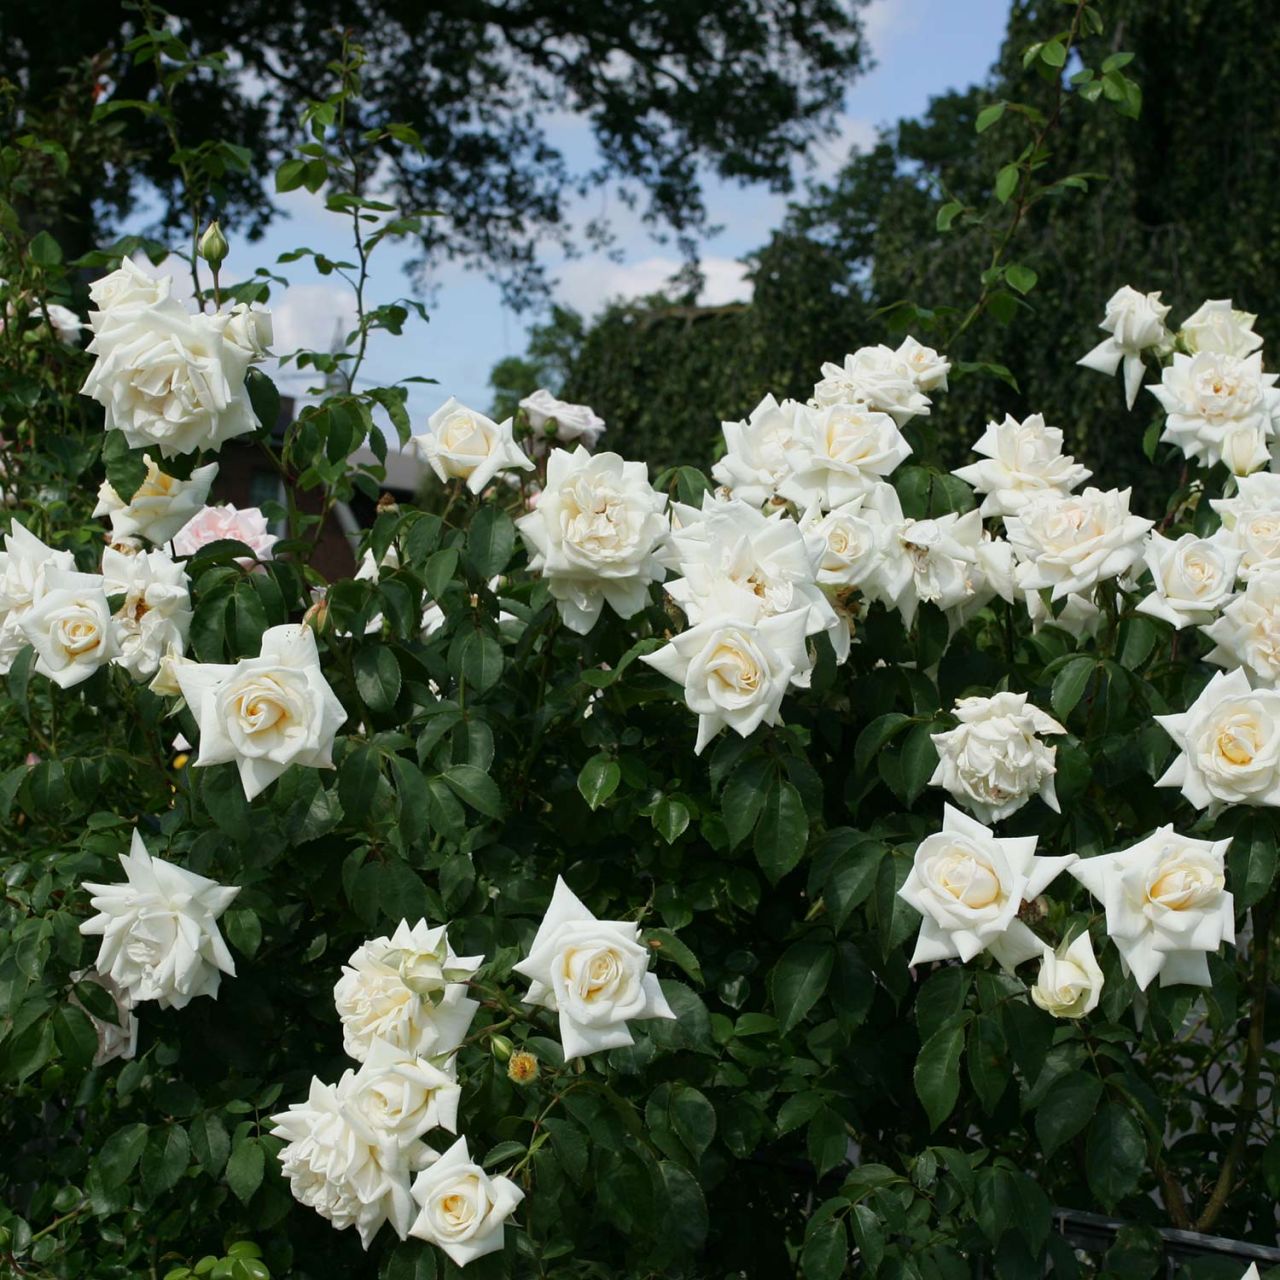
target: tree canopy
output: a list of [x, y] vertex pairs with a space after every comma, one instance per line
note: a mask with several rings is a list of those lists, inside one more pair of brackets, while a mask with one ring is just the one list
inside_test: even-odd
[[[394, 120], [415, 129], [423, 145], [415, 152], [385, 151], [382, 171], [399, 206], [440, 211], [423, 230], [424, 263], [452, 257], [488, 267], [518, 302], [542, 279], [536, 250], [550, 241], [573, 247], [571, 201], [590, 189], [617, 182], [653, 225], [687, 242], [707, 221], [699, 187], [705, 173], [789, 189], [797, 154], [830, 127], [848, 82], [865, 61], [858, 14], [865, 0], [727, 0], [546, 4], [538, 0], [417, 4], [316, 0], [284, 7], [242, 0], [207, 5], [178, 0], [171, 23], [197, 56], [236, 50], [223, 75], [214, 60], [185, 83], [177, 107], [183, 144], [215, 138], [244, 150], [214, 194], [221, 213], [243, 231], [259, 231], [273, 214], [264, 179], [289, 143], [294, 125], [292, 103], [314, 90], [350, 30], [366, 51], [361, 104], [344, 122], [353, 133]], [[58, 7], [58, 39], [50, 39], [48, 5], [16, 0], [0, 8], [0, 75], [19, 85], [25, 111], [45, 109], [64, 89], [68, 68], [79, 68], [103, 105], [147, 97], [155, 84], [155, 67], [135, 61], [129, 43], [144, 23], [143, 6], [73, 0]], [[96, 148], [80, 157], [88, 167], [78, 207], [64, 211], [63, 243], [86, 248], [119, 220], [148, 184], [163, 195], [159, 223], [169, 232], [188, 222], [166, 134], [156, 122], [127, 111], [111, 117], [122, 147], [110, 164]], [[554, 123], [572, 115], [586, 120], [592, 145], [572, 155], [555, 134]], [[583, 233], [596, 243], [608, 238], [608, 227], [594, 224]]]

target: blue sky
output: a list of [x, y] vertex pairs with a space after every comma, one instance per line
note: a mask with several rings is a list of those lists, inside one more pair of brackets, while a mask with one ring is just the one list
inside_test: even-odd
[[[855, 82], [847, 94], [840, 141], [826, 144], [815, 157], [819, 174], [835, 172], [851, 146], [872, 142], [877, 126], [921, 113], [932, 95], [982, 79], [998, 52], [1009, 0], [874, 0], [864, 18], [876, 67]], [[476, 272], [448, 263], [433, 276], [429, 323], [412, 320], [401, 338], [381, 336], [372, 344], [363, 383], [373, 386], [416, 374], [438, 379], [439, 387], [414, 387], [409, 398], [415, 426], [449, 394], [482, 410], [490, 404], [489, 373], [497, 359], [523, 351], [528, 325], [538, 317], [504, 308], [497, 288]], [[301, 190], [278, 199], [285, 213], [256, 245], [235, 246], [226, 267], [242, 278], [256, 265], [271, 265], [291, 281], [290, 290], [273, 294], [278, 352], [304, 346], [329, 347], [334, 330], [353, 314], [340, 281], [319, 277], [301, 262], [275, 268], [276, 256], [303, 244], [342, 258], [349, 243], [346, 220], [324, 210], [320, 199]], [[584, 218], [607, 210], [614, 215], [621, 261], [597, 254], [565, 262], [558, 254], [546, 260], [557, 283], [555, 297], [590, 315], [612, 297], [646, 293], [658, 288], [681, 264], [671, 247], [655, 242], [632, 212], [598, 193], [584, 203]], [[785, 213], [786, 197], [712, 181], [706, 194], [712, 222], [724, 228], [702, 246], [703, 268], [709, 282], [703, 299], [713, 303], [747, 297], [737, 259], [760, 244]], [[402, 267], [413, 256], [410, 247], [384, 243], [373, 259], [372, 298], [382, 302], [406, 294], [411, 289]], [[557, 124], [554, 137], [573, 161], [590, 161], [591, 139], [584, 122], [569, 119]], [[302, 391], [311, 379], [283, 371], [283, 390]]]

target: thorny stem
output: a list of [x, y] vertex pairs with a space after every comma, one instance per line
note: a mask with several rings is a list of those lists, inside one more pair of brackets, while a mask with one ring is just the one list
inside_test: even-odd
[[[1018, 187], [1013, 202], [1013, 215], [1004, 233], [994, 248], [989, 266], [993, 268], [998, 266], [1032, 202], [1028, 189], [1036, 159], [1040, 153], [1044, 143], [1059, 121], [1064, 100], [1063, 75], [1059, 74], [1056, 79], [1053, 108], [1034, 138], [1025, 164], [1021, 167]], [[949, 350], [958, 339], [984, 312], [990, 300], [992, 289], [991, 284], [984, 284], [978, 298], [956, 328], [947, 338], [943, 346]], [[1089, 0], [1078, 0], [1065, 44], [1066, 62], [1078, 37], [1083, 13]]]
[[1265, 1016], [1270, 973], [1272, 902], [1256, 903], [1252, 909], [1253, 935], [1249, 1023], [1240, 1098], [1235, 1110], [1234, 1130], [1231, 1143], [1223, 1160], [1213, 1192], [1194, 1226], [1195, 1231], [1206, 1232], [1216, 1223], [1236, 1185], [1237, 1172], [1246, 1152], [1251, 1129], [1257, 1114], [1262, 1057], [1266, 1047]]

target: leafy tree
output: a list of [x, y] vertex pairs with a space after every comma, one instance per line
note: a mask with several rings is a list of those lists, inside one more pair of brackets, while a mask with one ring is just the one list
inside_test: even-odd
[[[207, 202], [248, 233], [260, 230], [272, 213], [263, 183], [290, 137], [294, 102], [315, 90], [351, 29], [367, 48], [362, 107], [344, 122], [351, 135], [393, 119], [416, 131], [421, 148], [380, 147], [376, 156], [400, 206], [442, 211], [422, 232], [424, 261], [457, 258], [489, 266], [518, 298], [540, 280], [536, 250], [550, 242], [571, 246], [570, 201], [593, 186], [629, 181], [633, 202], [643, 192], [646, 218], [686, 241], [706, 223], [698, 171], [787, 190], [797, 154], [827, 129], [864, 57], [856, 6], [829, 0], [764, 0], [546, 5], [530, 0], [511, 4], [411, 5], [322, 0], [284, 6], [228, 0], [174, 5], [174, 47], [160, 55], [167, 70], [183, 64], [183, 91], [176, 106], [182, 138], [232, 144]], [[49, 7], [35, 0], [17, 0], [0, 8], [0, 75], [22, 86], [24, 103], [38, 109], [61, 91], [67, 67], [89, 67], [104, 114], [120, 103], [154, 95], [155, 69], [149, 57], [137, 62], [133, 42], [158, 12], [145, 5], [75, 0], [58, 7], [58, 39], [50, 39]], [[149, 184], [162, 194], [162, 228], [186, 227], [188, 197], [169, 162], [173, 148], [160, 119], [129, 113], [106, 117], [134, 158], [129, 165], [98, 165], [92, 156], [59, 233], [71, 253], [103, 239]], [[587, 119], [600, 156], [584, 164], [549, 136], [547, 120], [569, 111]], [[227, 48], [237, 51], [234, 65], [220, 62]]]

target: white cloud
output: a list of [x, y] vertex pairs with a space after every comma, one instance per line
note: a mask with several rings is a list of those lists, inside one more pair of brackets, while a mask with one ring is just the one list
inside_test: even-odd
[[879, 54], [892, 37], [896, 37], [917, 27], [921, 18], [917, 7], [913, 7], [912, 0], [872, 0], [861, 13], [864, 33], [873, 53]]
[[[655, 255], [646, 258], [618, 263], [599, 257], [582, 258], [568, 263], [560, 269], [555, 298], [587, 316], [593, 316], [607, 303], [616, 299], [631, 299], [663, 290], [684, 264], [674, 257]], [[751, 287], [742, 264], [730, 258], [707, 256], [699, 263], [706, 282], [698, 300], [705, 305], [721, 305], [729, 302], [750, 300]]]

